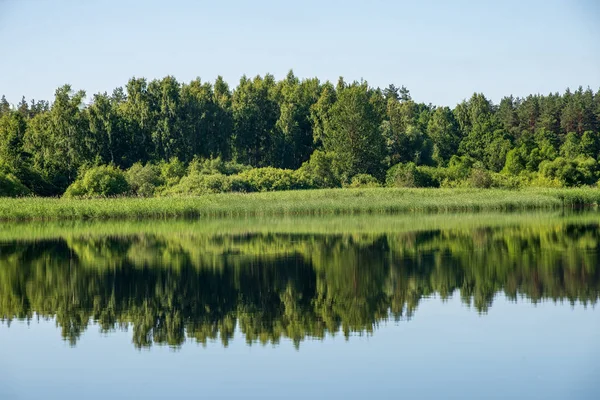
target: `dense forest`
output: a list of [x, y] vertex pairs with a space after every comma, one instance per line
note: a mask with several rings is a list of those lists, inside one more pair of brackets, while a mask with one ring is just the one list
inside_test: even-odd
[[540, 227], [509, 226], [381, 234], [296, 234], [292, 233], [198, 234], [175, 231], [163, 234], [101, 235], [68, 233], [66, 237], [0, 242], [0, 319], [9, 324], [15, 319], [55, 318], [64, 338], [74, 345], [93, 320], [104, 332], [130, 326], [135, 347], [146, 347], [154, 343], [180, 346], [186, 339], [203, 343], [219, 338], [226, 346], [238, 328], [248, 343], [276, 343], [287, 337], [297, 345], [306, 338], [323, 338], [328, 335], [373, 332], [381, 322], [388, 320], [410, 320], [417, 312], [421, 300], [436, 295], [445, 300], [459, 293], [461, 301], [482, 314], [492, 307], [497, 294], [502, 293], [512, 301], [557, 301], [594, 306], [600, 297], [600, 231], [597, 224], [551, 224]]
[[3, 95], [0, 101], [0, 196], [38, 195], [43, 196], [70, 196], [198, 194], [229, 191], [253, 191], [358, 186], [443, 187], [477, 187], [570, 186], [595, 185], [600, 175], [600, 93], [589, 89], [566, 90], [563, 94], [531, 95], [525, 98], [505, 97], [496, 105], [479, 92], [452, 108], [414, 102], [406, 87], [372, 88], [365, 81], [349, 83], [340, 78], [337, 84], [311, 79], [300, 80], [291, 72], [279, 82], [271, 75], [242, 78], [234, 90], [220, 77], [212, 84], [198, 79], [182, 84], [171, 76], [151, 81], [137, 77], [112, 92], [94, 94], [87, 104], [85, 91], [74, 91], [68, 84], [56, 90], [53, 102], [23, 100], [12, 106]]

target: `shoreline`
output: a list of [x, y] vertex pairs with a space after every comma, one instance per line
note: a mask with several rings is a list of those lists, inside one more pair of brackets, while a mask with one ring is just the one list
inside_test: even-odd
[[507, 190], [503, 189], [423, 189], [385, 188], [351, 189], [346, 188], [249, 193], [234, 193], [214, 194], [194, 197], [112, 198], [77, 199], [27, 197], [19, 198], [0, 198], [0, 221], [55, 221], [100, 220], [147, 220], [189, 218], [227, 218], [281, 216], [361, 215], [366, 214], [388, 215], [395, 214], [500, 211], [522, 211], [574, 209], [595, 209], [600, 203], [600, 188], [536, 189]]

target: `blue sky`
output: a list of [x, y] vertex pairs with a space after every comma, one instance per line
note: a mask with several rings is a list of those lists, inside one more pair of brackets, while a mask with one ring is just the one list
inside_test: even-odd
[[340, 75], [350, 81], [364, 79], [374, 86], [403, 85], [408, 87], [415, 100], [453, 106], [476, 91], [484, 93], [497, 103], [505, 95], [523, 96], [532, 93], [545, 93], [588, 85], [596, 91], [600, 86], [600, 6], [593, 0], [519, 0], [489, 1], [485, 0], [421, 1], [345, 1], [205, 0], [134, 1], [0, 0], [0, 93], [16, 104], [24, 94], [27, 98], [52, 99], [55, 88], [67, 83], [90, 94], [124, 85], [131, 76], [143, 76], [150, 79], [173, 75], [182, 82], [198, 77], [211, 81], [221, 74], [234, 87], [244, 73], [251, 76], [270, 72], [280, 79], [292, 68], [297, 76], [336, 81]]

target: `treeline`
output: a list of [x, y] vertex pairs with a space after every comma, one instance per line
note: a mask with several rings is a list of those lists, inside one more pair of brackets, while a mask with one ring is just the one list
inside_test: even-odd
[[2, 243], [0, 254], [0, 320], [55, 317], [64, 337], [74, 344], [93, 320], [106, 332], [131, 324], [134, 344], [141, 347], [159, 343], [178, 346], [188, 338], [203, 343], [219, 337], [226, 346], [238, 328], [248, 342], [276, 343], [286, 337], [298, 344], [307, 337], [321, 338], [334, 333], [373, 332], [379, 323], [390, 318], [408, 320], [416, 313], [421, 300], [437, 294], [444, 300], [459, 292], [462, 302], [483, 313], [488, 311], [499, 292], [512, 301], [559, 301], [573, 304], [596, 305], [600, 294], [600, 231], [597, 223], [589, 224], [555, 224], [527, 229], [517, 226], [491, 228], [439, 230], [393, 234], [302, 234], [266, 233], [231, 235], [216, 235], [171, 233], [122, 236], [78, 235], [35, 241], [22, 240]]
[[[182, 84], [171, 76], [149, 82], [142, 78], [132, 78], [125, 87], [93, 95], [89, 103], [84, 105], [85, 91], [73, 91], [68, 84], [56, 90], [54, 101], [22, 101], [12, 107], [4, 97], [0, 100], [0, 195], [59, 195], [88, 171], [104, 165], [88, 179], [88, 189], [80, 181], [71, 194], [108, 195], [136, 192], [124, 170], [148, 168], [145, 192], [159, 193], [168, 192], [186, 175], [196, 186], [177, 188], [175, 192], [201, 193], [208, 191], [243, 191], [346, 186], [353, 185], [518, 187], [523, 186], [575, 186], [596, 184], [599, 177], [598, 158], [600, 151], [600, 92], [581, 88], [561, 94], [533, 95], [524, 98], [504, 97], [497, 106], [482, 94], [475, 94], [452, 109], [413, 101], [408, 90], [391, 85], [384, 89], [370, 87], [366, 82], [347, 83], [342, 78], [335, 84], [314, 79], [299, 80], [291, 71], [283, 80], [276, 81], [272, 75], [243, 78], [233, 91], [220, 76], [213, 84], [198, 79]], [[244, 177], [223, 178], [254, 169], [255, 180], [274, 181], [273, 188], [258, 187]], [[197, 166], [210, 160], [234, 166], [199, 173]]]

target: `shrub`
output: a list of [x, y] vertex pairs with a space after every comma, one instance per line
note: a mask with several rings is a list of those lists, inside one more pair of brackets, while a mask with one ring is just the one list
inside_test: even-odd
[[13, 170], [14, 171], [0, 169], [0, 174], [11, 175], [15, 178], [33, 194], [41, 196], [58, 196], [64, 191], [50, 183], [42, 174], [28, 166], [23, 165]]
[[81, 178], [79, 178], [71, 185], [67, 189], [64, 195], [66, 197], [103, 197], [121, 195], [130, 191], [129, 185], [122, 170], [110, 165], [108, 166], [100, 166], [91, 168], [86, 171]]
[[596, 160], [590, 157], [580, 156], [574, 159], [567, 159], [563, 157], [558, 157], [552, 161], [544, 161], [540, 164], [539, 171], [542, 176], [550, 180], [558, 180], [565, 186], [593, 185], [597, 180], [597, 174], [598, 166]]
[[231, 161], [224, 161], [219, 157], [215, 158], [205, 159], [195, 158], [188, 167], [188, 174], [191, 175], [195, 174], [212, 175], [220, 174], [227, 175], [234, 175], [251, 169], [251, 167], [247, 165], [241, 164]]
[[312, 187], [311, 183], [302, 172], [286, 169], [282, 169], [269, 167], [257, 168], [246, 171], [237, 175], [240, 179], [245, 180], [254, 191], [273, 191], [284, 190], [307, 189]]
[[528, 183], [530, 187], [556, 188], [564, 187], [561, 181], [555, 178], [549, 178], [539, 173], [534, 173]]
[[381, 185], [377, 179], [371, 175], [367, 174], [356, 174], [351, 180], [349, 187], [352, 188], [378, 187], [381, 187]]
[[[506, 157], [506, 161], [502, 172], [506, 174], [517, 175], [521, 173], [526, 167], [527, 161], [523, 155], [523, 148], [514, 148], [508, 152]], [[535, 149], [538, 151], [535, 153], [531, 152], [533, 156], [537, 158], [539, 155], [539, 150]], [[534, 161], [532, 165], [536, 162]]]
[[20, 182], [18, 178], [11, 174], [5, 174], [0, 172], [0, 197], [18, 197], [25, 196], [31, 194], [30, 190]]
[[178, 184], [167, 190], [167, 194], [201, 195], [205, 194], [226, 192], [230, 191], [230, 178], [222, 174], [215, 174], [209, 175], [196, 173], [188, 175], [182, 178]]
[[449, 180], [459, 181], [468, 179], [471, 173], [471, 169], [472, 169], [476, 162], [473, 158], [466, 156], [459, 156], [453, 155], [450, 160], [448, 166], [446, 170], [447, 175], [445, 178]]
[[493, 182], [491, 175], [488, 171], [480, 167], [474, 167], [471, 171], [469, 178], [469, 186], [476, 188], [490, 188]]
[[517, 189], [522, 187], [526, 185], [526, 178], [519, 176], [513, 176], [502, 173], [491, 173], [490, 176], [492, 182], [491, 186], [496, 188], [513, 189]]
[[133, 165], [124, 173], [132, 193], [139, 196], [150, 197], [154, 195], [157, 188], [164, 184], [164, 180], [161, 175], [161, 171], [158, 166], [148, 163], [144, 165], [138, 162]]
[[312, 187], [319, 188], [326, 188], [341, 187], [341, 182], [340, 177], [335, 168], [335, 158], [333, 153], [327, 153], [316, 149], [312, 154], [309, 160], [304, 163], [299, 169], [299, 173], [304, 175], [305, 179], [309, 180]]
[[183, 162], [182, 162], [176, 157], [169, 159], [169, 163], [164, 161], [159, 164], [162, 180], [163, 178], [165, 185], [169, 187], [177, 184], [180, 180], [180, 179], [186, 175], [186, 168]]
[[386, 185], [393, 187], [432, 187], [439, 186], [439, 181], [434, 178], [431, 173], [432, 168], [424, 169], [421, 167], [417, 167], [412, 161], [407, 163], [400, 163], [395, 165], [388, 170], [386, 178]]

